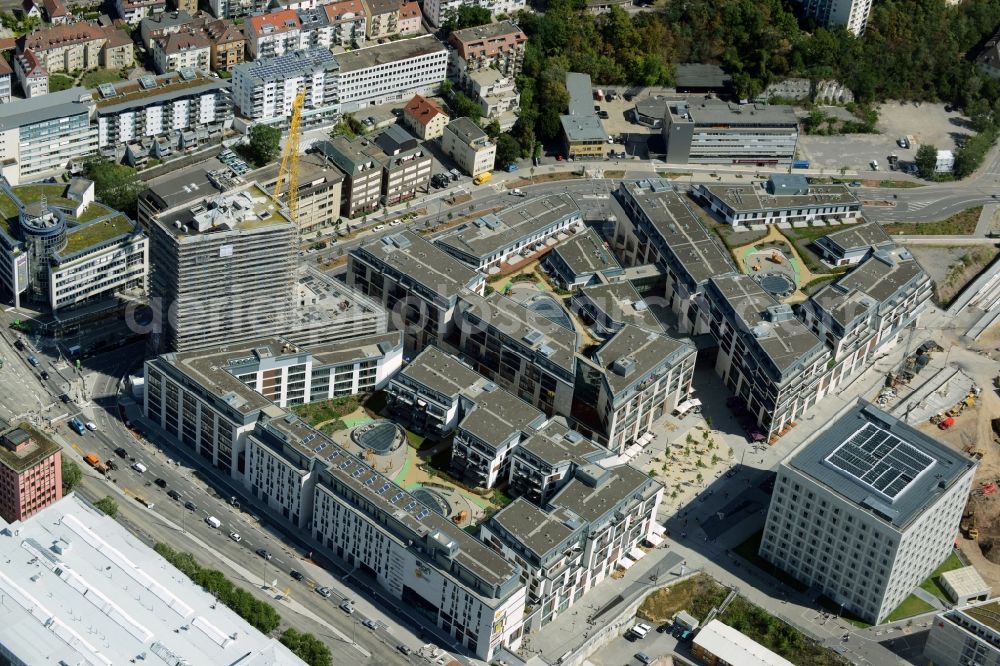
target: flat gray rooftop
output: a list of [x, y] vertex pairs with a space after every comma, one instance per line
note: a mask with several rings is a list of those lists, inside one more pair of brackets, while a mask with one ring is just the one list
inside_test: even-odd
[[749, 104], [742, 105], [718, 100], [674, 100], [669, 103], [668, 110], [675, 120], [680, 120], [685, 111], [689, 114], [696, 127], [724, 127], [734, 129], [745, 127], [759, 130], [768, 128], [797, 129], [798, 119], [792, 107], [783, 105]]
[[633, 325], [646, 330], [660, 333], [664, 331], [659, 320], [647, 306], [640, 295], [629, 281], [624, 280], [616, 282], [579, 288], [581, 292], [598, 308], [614, 321]]
[[554, 466], [567, 462], [574, 462], [578, 465], [596, 461], [610, 455], [610, 451], [577, 432], [572, 430], [560, 419], [551, 419], [538, 431], [521, 443], [520, 448], [550, 465]]
[[507, 531], [516, 543], [524, 546], [535, 558], [536, 562], [541, 560], [555, 548], [559, 546], [578, 530], [579, 526], [574, 528], [567, 525], [566, 516], [559, 512], [547, 513], [524, 498], [519, 498], [493, 516], [492, 522]]
[[599, 118], [591, 108], [591, 113], [578, 115], [572, 114], [560, 115], [560, 122], [564, 133], [570, 143], [587, 141], [606, 142], [609, 136]]
[[[590, 465], [582, 468], [578, 468], [576, 476], [550, 501], [551, 506], [568, 510], [589, 523], [596, 523], [608, 514], [629, 503], [636, 494], [648, 489], [650, 495], [653, 489], [662, 485], [643, 472], [629, 465], [623, 465], [607, 469], [589, 469], [597, 466]], [[593, 484], [594, 478], [588, 476], [590, 471], [600, 475]]]
[[880, 251], [868, 257], [845, 275], [823, 288], [810, 298], [831, 316], [834, 320], [846, 327], [853, 320], [884, 304], [922, 279], [928, 279], [920, 266], [905, 248], [889, 251]]
[[135, 662], [137, 655], [146, 654], [145, 664], [238, 664], [248, 666], [305, 666], [303, 662], [276, 640], [263, 635], [127, 531], [120, 524], [71, 494], [25, 521], [8, 526], [0, 519], [0, 555], [5, 563], [0, 574], [0, 642], [19, 664], [83, 664], [117, 666]]
[[461, 421], [460, 428], [488, 444], [499, 446], [515, 432], [529, 433], [545, 421], [544, 413], [516, 396], [488, 381], [481, 381], [468, 388], [465, 393], [475, 404], [474, 409]]
[[[730, 316], [734, 317], [737, 327], [743, 334], [748, 346], [756, 346], [767, 356], [778, 371], [783, 374], [797, 365], [807, 360], [825, 347], [818, 337], [794, 316], [788, 308], [779, 304], [751, 278], [745, 275], [714, 277], [711, 282], [728, 304]], [[779, 317], [769, 317], [769, 311], [777, 306], [783, 314]]]
[[710, 233], [692, 211], [685, 200], [666, 181], [641, 181], [626, 186], [647, 218], [693, 283], [700, 284], [715, 276], [735, 272], [736, 268], [728, 252], [718, 239]]
[[365, 260], [383, 264], [395, 270], [402, 276], [408, 276], [430, 291], [449, 299], [476, 285], [480, 277], [474, 270], [414, 232], [407, 230], [383, 238], [381, 241], [364, 244], [351, 252]]
[[463, 224], [435, 239], [436, 244], [453, 248], [461, 253], [476, 257], [481, 261], [500, 251], [513, 246], [520, 241], [526, 239], [567, 218], [581, 215], [580, 208], [569, 194], [562, 193], [531, 198], [496, 214], [489, 214]]
[[168, 210], [221, 192], [211, 181], [208, 173], [223, 170], [229, 168], [214, 157], [181, 170], [150, 180], [146, 184], [150, 191], [163, 200]]
[[578, 275], [596, 272], [613, 268], [620, 268], [620, 264], [601, 238], [592, 228], [587, 227], [584, 231], [576, 234], [553, 248], [551, 252], [556, 253], [569, 267], [572, 272]]
[[50, 93], [41, 96], [24, 99], [16, 98], [5, 104], [0, 104], [0, 130], [7, 130], [69, 116], [88, 113], [93, 104], [91, 91], [81, 87], [77, 87]]
[[672, 367], [697, 351], [694, 346], [688, 342], [673, 339], [664, 334], [649, 331], [627, 324], [594, 353], [593, 359], [604, 371], [604, 377], [613, 395], [619, 395], [645, 379], [649, 374], [662, 367]]
[[399, 375], [410, 379], [432, 391], [455, 398], [479, 382], [487, 381], [484, 377], [474, 370], [462, 363], [455, 357], [434, 346], [428, 346], [400, 371]]
[[388, 42], [384, 44], [363, 48], [336, 55], [336, 60], [340, 67], [341, 74], [369, 68], [379, 65], [392, 63], [434, 53], [446, 52], [446, 48], [432, 35], [425, 36]]
[[770, 211], [794, 208], [836, 206], [860, 206], [860, 201], [846, 185], [810, 185], [806, 194], [791, 193], [787, 194], [782, 193], [772, 194], [758, 185], [737, 185], [701, 184], [701, 187], [708, 191], [733, 210], [738, 212], [759, 211]]
[[892, 245], [893, 241], [878, 222], [866, 222], [866, 223], [850, 226], [828, 233], [824, 237], [829, 243], [845, 252], [853, 250], [859, 250], [875, 246]]
[[400, 348], [402, 344], [402, 331], [391, 331], [386, 333], [365, 336], [332, 343], [321, 344], [308, 347], [314, 358], [314, 365], [338, 365], [356, 361], [362, 361], [384, 356], [387, 350]]
[[976, 466], [975, 462], [868, 403], [859, 403], [790, 455], [783, 464], [797, 470], [897, 529], [903, 530], [944, 494], [967, 472]]

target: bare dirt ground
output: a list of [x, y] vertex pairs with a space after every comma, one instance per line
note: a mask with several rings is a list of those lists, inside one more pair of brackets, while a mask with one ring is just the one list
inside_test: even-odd
[[993, 246], [979, 245], [965, 247], [959, 246], [939, 246], [914, 243], [915, 244], [905, 244], [931, 278], [935, 286], [936, 299], [938, 303], [949, 303], [969, 281], [973, 279], [990, 263], [1000, 250]]

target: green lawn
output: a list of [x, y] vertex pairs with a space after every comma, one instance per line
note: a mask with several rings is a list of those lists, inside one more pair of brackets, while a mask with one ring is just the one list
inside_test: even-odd
[[930, 604], [919, 598], [911, 594], [891, 613], [885, 618], [885, 623], [891, 623], [935, 610]]
[[885, 231], [890, 234], [919, 235], [970, 235], [974, 232], [984, 206], [977, 206], [960, 212], [944, 220], [925, 223], [900, 223], [884, 225]]
[[79, 227], [67, 234], [67, 242], [61, 253], [68, 256], [73, 253], [99, 244], [135, 230], [135, 226], [125, 215], [119, 215], [106, 220], [91, 223], [87, 226]]
[[949, 556], [920, 586], [923, 589], [943, 600], [950, 603], [950, 600], [944, 590], [940, 585], [939, 580], [940, 575], [946, 572], [964, 567], [965, 565], [954, 551]]
[[103, 83], [112, 83], [120, 81], [124, 78], [120, 70], [98, 69], [84, 74], [81, 81], [82, 86], [88, 88], [94, 88]]
[[73, 77], [58, 73], [54, 73], [49, 76], [49, 92], [56, 92], [65, 90], [73, 87], [74, 80]]
[[848, 662], [831, 649], [824, 647], [789, 624], [768, 613], [761, 608], [738, 596], [717, 619], [733, 628], [793, 663], [811, 666], [845, 666]]
[[745, 560], [799, 592], [803, 592], [808, 588], [804, 584], [760, 557], [758, 553], [763, 531], [762, 530], [755, 533], [748, 539], [732, 550]]
[[293, 411], [304, 420], [314, 426], [330, 420], [339, 419], [355, 410], [361, 402], [357, 396], [345, 396], [337, 398], [300, 405], [293, 406]]

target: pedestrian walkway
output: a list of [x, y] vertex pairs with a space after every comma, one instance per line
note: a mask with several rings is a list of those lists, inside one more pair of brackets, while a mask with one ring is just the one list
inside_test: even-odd
[[981, 237], [989, 235], [993, 231], [998, 212], [1000, 212], [1000, 204], [985, 204], [982, 208], [977, 225], [973, 234], [975, 236]]

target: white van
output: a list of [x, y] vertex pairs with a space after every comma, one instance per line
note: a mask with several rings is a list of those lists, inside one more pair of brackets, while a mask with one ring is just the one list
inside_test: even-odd
[[221, 521], [214, 516], [210, 516], [205, 519], [205, 521], [208, 525], [214, 529], [218, 529], [221, 525]]
[[634, 626], [630, 630], [633, 636], [639, 639], [644, 638], [651, 630], [651, 626], [647, 624], [643, 623], [639, 623]]
[[140, 462], [136, 462], [131, 465], [132, 469], [141, 474], [146, 472], [147, 470], [146, 466]]

